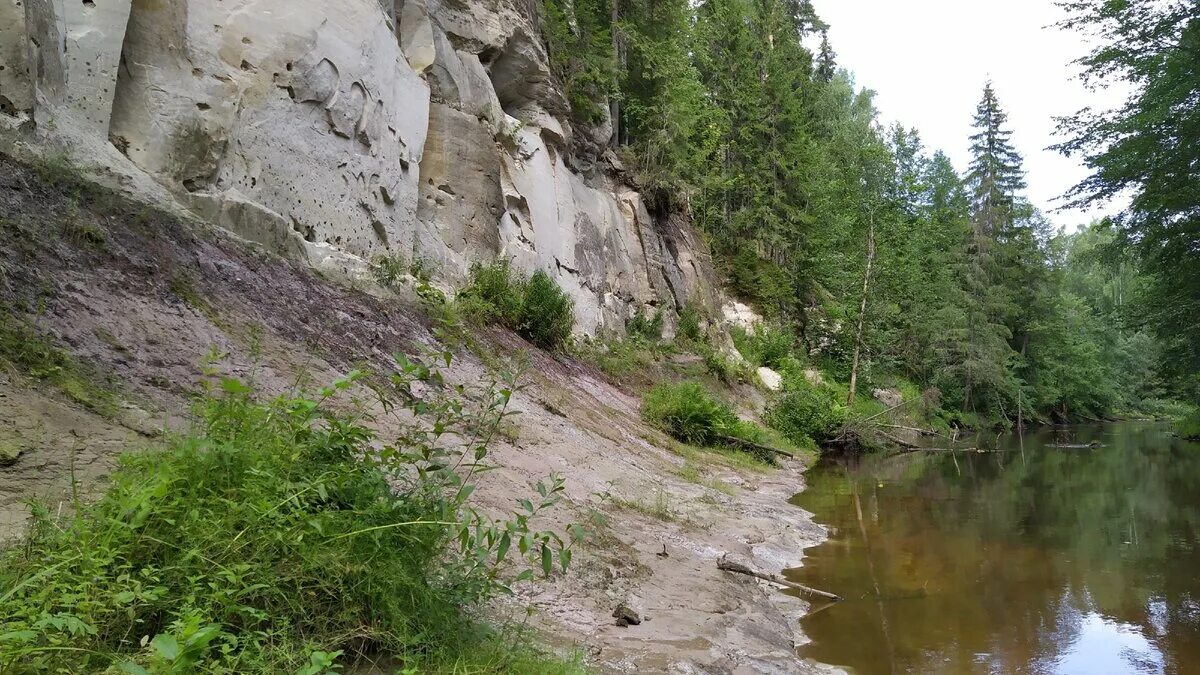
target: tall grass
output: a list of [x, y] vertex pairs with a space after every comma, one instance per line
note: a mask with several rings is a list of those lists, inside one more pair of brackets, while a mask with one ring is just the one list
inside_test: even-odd
[[487, 518], [470, 507], [469, 496], [486, 460], [488, 443], [507, 413], [513, 380], [471, 394], [445, 386], [441, 372], [423, 362], [399, 357], [388, 387], [375, 386], [385, 409], [406, 408], [397, 439], [379, 438], [362, 408], [335, 413], [329, 401], [347, 399], [366, 376], [357, 372], [312, 396], [284, 396], [264, 401], [240, 381], [225, 379], [197, 404], [197, 427], [162, 451], [126, 455], [102, 499], [62, 519], [45, 507], [36, 508], [28, 537], [0, 557], [0, 673], [328, 673], [361, 657], [387, 656], [410, 672], [562, 672], [570, 666], [513, 644], [474, 616], [473, 608], [515, 578], [528, 578], [569, 564], [572, 538], [530, 527], [540, 513], [555, 504], [563, 482], [539, 483], [537, 492], [508, 521]]

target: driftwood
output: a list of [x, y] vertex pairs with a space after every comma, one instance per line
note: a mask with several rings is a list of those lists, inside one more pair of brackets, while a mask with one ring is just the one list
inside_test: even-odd
[[777, 584], [800, 592], [805, 595], [829, 601], [836, 602], [842, 600], [839, 596], [787, 580], [777, 575], [759, 572], [741, 564], [729, 561], [723, 556], [717, 563], [718, 569], [750, 576]]
[[794, 454], [781, 450], [736, 437], [715, 434], [715, 438], [727, 443], [741, 446], [745, 448], [767, 452], [785, 456], [791, 459], [795, 458]]
[[919, 428], [894, 424], [877, 423], [875, 426], [888, 428], [892, 428], [915, 432], [925, 436], [936, 436], [949, 439], [949, 437], [935, 430]]
[[919, 449], [918, 445], [904, 440], [883, 431], [876, 429], [875, 433], [892, 442], [904, 448]]

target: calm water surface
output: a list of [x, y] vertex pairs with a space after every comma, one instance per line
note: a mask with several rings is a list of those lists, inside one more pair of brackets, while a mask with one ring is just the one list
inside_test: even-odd
[[[819, 466], [808, 472], [809, 488], [793, 500], [830, 528], [830, 540], [805, 552], [805, 567], [787, 572], [791, 579], [842, 595], [845, 602], [814, 609], [801, 623], [812, 643], [799, 649], [802, 656], [860, 673], [1200, 673], [1200, 445], [1172, 439], [1163, 425], [1123, 424], [1100, 427], [1079, 427], [982, 440], [995, 453], [918, 453]], [[1103, 442], [1097, 449], [1056, 449], [1047, 444]]]

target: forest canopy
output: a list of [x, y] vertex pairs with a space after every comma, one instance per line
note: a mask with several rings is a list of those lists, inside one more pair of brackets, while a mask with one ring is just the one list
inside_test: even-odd
[[1133, 189], [1133, 206], [1119, 217], [1061, 232], [1026, 198], [1023, 159], [1014, 147], [1001, 93], [985, 82], [974, 116], [970, 166], [961, 174], [943, 152], [925, 147], [916, 129], [882, 125], [870, 91], [859, 87], [838, 62], [827, 28], [808, 0], [544, 0], [544, 32], [556, 76], [562, 80], [578, 124], [612, 123], [612, 143], [656, 203], [690, 210], [735, 293], [794, 335], [808, 357], [840, 377], [867, 383], [900, 376], [938, 394], [943, 407], [983, 421], [1012, 420], [1022, 413], [1057, 420], [1097, 417], [1148, 407], [1164, 396], [1197, 399], [1200, 353], [1191, 332], [1200, 303], [1200, 204], [1195, 185], [1200, 23], [1193, 3], [1067, 2], [1070, 28], [1094, 28], [1104, 43], [1080, 62], [1093, 81], [1122, 77], [1139, 88], [1124, 109], [1105, 114], [1084, 113], [1062, 123], [1069, 139], [1059, 149], [1080, 155], [1097, 172], [1071, 195], [1078, 201], [1100, 200]]

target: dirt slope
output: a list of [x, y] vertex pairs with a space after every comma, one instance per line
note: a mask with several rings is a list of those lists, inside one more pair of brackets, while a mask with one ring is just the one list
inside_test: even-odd
[[[21, 450], [14, 464], [0, 467], [0, 535], [13, 536], [26, 516], [24, 501], [34, 494], [66, 507], [73, 474], [85, 494], [99, 488], [119, 449], [154, 444], [163, 428], [181, 428], [205, 358], [218, 353], [217, 369], [254, 380], [267, 392], [285, 391], [306, 383], [325, 383], [358, 364], [386, 369], [393, 353], [435, 343], [430, 322], [415, 302], [344, 287], [230, 237], [54, 176], [40, 176], [0, 156], [0, 309], [31, 323], [91, 373], [104, 373], [103, 386], [117, 391], [114, 405], [103, 406], [15, 371], [0, 374], [0, 447]], [[566, 476], [568, 503], [553, 516], [563, 522], [597, 523], [597, 536], [578, 552], [572, 571], [546, 582], [524, 584], [494, 611], [519, 615], [526, 604], [535, 607], [534, 625], [556, 646], [583, 650], [591, 664], [607, 672], [816, 672], [821, 668], [795, 659], [797, 620], [806, 603], [755, 581], [719, 572], [714, 563], [727, 552], [771, 573], [799, 563], [803, 549], [824, 536], [808, 515], [785, 501], [804, 486], [798, 462], [767, 473], [741, 469], [707, 456], [699, 471], [669, 449], [671, 442], [639, 421], [637, 397], [613, 384], [588, 365], [535, 351], [513, 334], [490, 330], [481, 335], [483, 359], [464, 349], [448, 376], [457, 382], [476, 383], [489, 377], [490, 356], [529, 352], [528, 386], [514, 399], [516, 426], [491, 457], [502, 468], [489, 474], [478, 494], [483, 506], [504, 511], [538, 479], [554, 471]], [[619, 628], [609, 614], [624, 601], [649, 619], [638, 626]]]

